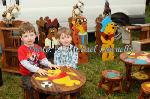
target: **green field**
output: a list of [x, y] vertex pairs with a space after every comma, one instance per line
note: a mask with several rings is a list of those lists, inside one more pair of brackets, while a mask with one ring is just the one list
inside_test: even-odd
[[[107, 98], [112, 99], [137, 99], [137, 97], [139, 93], [140, 83], [138, 82], [132, 86], [131, 92], [130, 93], [126, 93], [124, 90], [122, 93], [118, 93], [116, 92], [111, 95], [107, 96], [106, 95], [104, 91], [105, 90], [99, 89], [97, 87], [97, 83], [99, 82], [100, 78], [101, 74], [100, 76], [101, 71], [105, 70], [106, 69], [113, 69], [118, 70], [123, 73], [123, 76], [125, 76], [125, 68], [124, 64], [120, 61], [119, 56], [120, 53], [116, 53], [115, 59], [114, 61], [110, 61], [105, 63], [101, 61], [101, 56], [94, 53], [90, 53], [89, 58], [90, 61], [89, 62], [85, 64], [79, 65], [79, 70], [83, 72], [86, 76], [87, 77], [87, 81], [84, 87], [83, 88], [82, 92], [79, 98], [80, 99], [107, 99]], [[23, 91], [20, 86], [20, 78], [21, 76], [19, 75], [3, 72], [3, 86], [0, 87], [0, 99], [23, 99]], [[150, 7], [147, 7], [146, 20], [148, 22], [150, 22]], [[116, 47], [123, 47], [123, 46], [120, 41], [119, 43], [118, 41], [116, 42], [115, 43]], [[95, 46], [94, 42], [92, 42], [89, 44], [89, 48], [91, 46]], [[125, 88], [125, 79], [123, 82], [123, 91]], [[101, 98], [99, 97], [103, 97], [103, 96], [106, 98]], [[134, 70], [136, 70], [135, 68]]]

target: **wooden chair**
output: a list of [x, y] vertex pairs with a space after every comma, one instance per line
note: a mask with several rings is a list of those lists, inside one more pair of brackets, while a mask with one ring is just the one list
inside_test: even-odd
[[121, 92], [122, 92], [122, 81], [123, 77], [122, 77], [120, 72], [115, 70], [104, 70], [103, 72], [102, 70], [101, 76], [102, 74], [102, 78], [98, 84], [98, 87], [101, 88], [105, 89], [106, 90], [106, 94], [110, 94], [114, 91], [120, 90], [118, 91]]
[[[150, 82], [145, 82], [141, 84], [140, 95], [139, 93], [138, 99], [146, 99], [150, 99]], [[147, 98], [146, 97], [147, 95]]]

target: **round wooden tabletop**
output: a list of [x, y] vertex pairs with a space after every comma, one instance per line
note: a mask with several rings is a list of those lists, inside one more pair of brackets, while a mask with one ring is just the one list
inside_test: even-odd
[[102, 76], [108, 79], [109, 80], [118, 80], [122, 79], [122, 76], [120, 72], [116, 70], [106, 70], [102, 71]]
[[145, 82], [141, 84], [141, 87], [144, 92], [149, 93], [150, 93], [150, 82]]
[[[61, 75], [57, 76], [56, 75], [52, 77], [53, 76], [40, 76], [39, 74], [35, 73], [31, 78], [31, 82], [34, 89], [40, 92], [48, 94], [67, 94], [74, 93], [80, 91], [80, 90], [85, 83], [86, 82], [86, 78], [84, 74], [83, 74], [78, 70], [71, 68], [64, 67], [60, 67], [61, 73], [62, 71]], [[42, 87], [43, 82], [48, 82], [52, 83], [52, 86], [43, 87], [43, 85]], [[54, 72], [55, 70], [46, 69], [49, 73], [54, 74]], [[35, 78], [40, 77], [40, 81], [38, 78], [38, 80]], [[70, 85], [68, 84], [73, 83]]]
[[150, 66], [150, 53], [146, 52], [141, 52], [143, 51], [139, 52], [124, 52], [120, 54], [120, 59], [127, 64], [135, 65], [136, 67], [136, 65], [139, 66], [137, 65], [144, 66]]

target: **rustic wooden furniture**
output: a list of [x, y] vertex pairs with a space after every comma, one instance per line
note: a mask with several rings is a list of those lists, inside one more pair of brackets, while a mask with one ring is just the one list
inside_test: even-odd
[[21, 44], [21, 39], [19, 33], [19, 28], [18, 28], [22, 22], [23, 21], [14, 21], [12, 25], [14, 26], [10, 27], [6, 27], [4, 23], [1, 20], [0, 22], [0, 39], [1, 37], [0, 41], [2, 48], [2, 70], [5, 71], [9, 72], [18, 73], [19, 68], [19, 64], [18, 60], [17, 51], [18, 48]]
[[[29, 90], [26, 89], [26, 86], [25, 88], [21, 82], [21, 86], [19, 86], [23, 89], [24, 99], [31, 99], [30, 95]], [[39, 99], [39, 94], [35, 92], [37, 91], [33, 90], [33, 95], [34, 99]]]
[[[51, 95], [48, 97], [54, 97], [50, 99], [55, 99], [55, 95], [60, 95], [60, 97], [64, 99], [64, 98], [67, 99], [68, 99], [68, 96], [69, 98], [71, 94], [77, 94], [77, 93], [81, 91], [81, 89], [84, 85], [86, 81], [86, 77], [78, 70], [72, 69], [74, 68], [60, 67], [61, 71], [66, 72], [72, 72], [78, 75], [76, 76], [70, 76], [70, 79], [77, 80], [81, 81], [80, 82], [80, 85], [68, 86], [66, 86], [54, 83], [55, 82], [51, 81], [53, 85], [51, 87], [47, 88], [42, 87], [41, 85], [41, 81], [37, 80], [34, 80], [36, 79], [34, 78], [39, 76], [39, 74], [33, 74], [33, 76], [31, 78], [31, 82], [33, 86], [33, 87], [36, 91], [37, 93], [40, 92]], [[73, 97], [73, 99], [77, 99], [77, 96], [75, 95], [73, 95], [72, 99]]]
[[102, 79], [100, 81], [98, 85], [99, 88], [101, 88], [105, 89], [107, 94], [111, 94], [113, 91], [117, 91], [118, 90], [120, 92], [122, 92], [122, 80], [123, 78], [120, 72], [116, 70], [104, 70], [103, 72], [102, 70], [101, 76], [102, 74]]
[[144, 50], [144, 46], [148, 46], [150, 43], [150, 38], [148, 39], [140, 40], [136, 41], [132, 41], [132, 47], [134, 51], [143, 51]]
[[[130, 41], [130, 45], [132, 42], [133, 50], [137, 51], [141, 51], [143, 47], [143, 45], [147, 45], [150, 44], [150, 24], [142, 24], [142, 25], [128, 26], [125, 27], [127, 31], [128, 30], [130, 33], [129, 32]], [[140, 31], [140, 40], [134, 41], [132, 41], [132, 32], [133, 30]]]
[[140, 67], [143, 66], [149, 68], [150, 66], [150, 60], [149, 62], [150, 58], [150, 53], [144, 52], [124, 52], [120, 54], [120, 58], [122, 62], [123, 61], [125, 63], [126, 73], [126, 89], [127, 93], [130, 89], [130, 88], [133, 83], [133, 78], [131, 74], [132, 72], [132, 66]]
[[[139, 93], [138, 99], [150, 99], [150, 82], [145, 82], [141, 84], [140, 95]], [[145, 97], [146, 94], [148, 98]]]

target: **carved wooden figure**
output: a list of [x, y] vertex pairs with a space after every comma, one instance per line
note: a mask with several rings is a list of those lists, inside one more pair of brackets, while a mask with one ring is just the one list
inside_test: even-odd
[[45, 38], [46, 38], [45, 30], [45, 26], [46, 22], [43, 18], [44, 17], [40, 17], [39, 20], [36, 21], [36, 23], [38, 27], [39, 36], [39, 40], [38, 44], [42, 47], [44, 47]]
[[47, 51], [47, 57], [48, 59], [52, 58], [53, 60], [54, 56], [55, 48], [57, 48], [59, 44], [57, 38], [56, 40], [56, 35], [58, 31], [59, 25], [59, 23], [57, 19], [55, 18], [53, 21], [49, 20], [47, 20], [46, 26], [46, 30], [47, 38], [45, 40], [45, 47]]
[[73, 42], [75, 45], [76, 46], [79, 48], [79, 59], [78, 63], [81, 64], [79, 63], [84, 63], [88, 62], [88, 53], [86, 52], [87, 48], [88, 41], [87, 28], [87, 19], [85, 17], [79, 16], [78, 17], [70, 18], [69, 19], [70, 27], [72, 30], [72, 34]]
[[96, 18], [96, 29], [95, 33], [96, 41], [95, 40], [96, 46], [96, 53], [100, 53], [102, 43], [100, 37], [101, 37], [101, 33], [100, 30], [102, 26], [101, 27], [101, 22], [103, 19], [102, 15], [98, 15], [100, 16]]
[[102, 61], [110, 60], [114, 60], [114, 35], [116, 31], [116, 24], [113, 22], [112, 21], [110, 17], [108, 16], [107, 16], [102, 20], [101, 24], [102, 22], [102, 27], [100, 31], [101, 33], [102, 31], [101, 35], [102, 49], [101, 47], [102, 53]]

